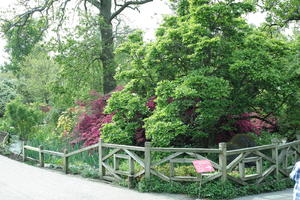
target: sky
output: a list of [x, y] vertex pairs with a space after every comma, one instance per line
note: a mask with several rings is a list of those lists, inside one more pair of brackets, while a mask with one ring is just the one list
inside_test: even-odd
[[[167, 4], [167, 0], [154, 0], [154, 1], [141, 6], [140, 7], [140, 12], [134, 11], [130, 9], [126, 10], [123, 14], [126, 19], [126, 24], [133, 28], [135, 28], [143, 30], [145, 34], [144, 37], [148, 40], [154, 39], [154, 34], [156, 29], [162, 21], [165, 15], [171, 15], [173, 12]], [[264, 15], [259, 13], [255, 13], [257, 14], [252, 14], [247, 16], [248, 21], [253, 24], [258, 25], [264, 21]], [[0, 11], [5, 11], [3, 10], [11, 9], [15, 7], [16, 0], [2, 0], [0, 6]], [[7, 59], [8, 55], [4, 52], [5, 40], [2, 38], [0, 38], [0, 65], [9, 59]]]

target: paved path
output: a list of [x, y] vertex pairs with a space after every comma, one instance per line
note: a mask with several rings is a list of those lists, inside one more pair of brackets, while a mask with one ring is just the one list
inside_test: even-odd
[[0, 200], [192, 200], [182, 195], [156, 194], [142, 193], [124, 188], [122, 188], [97, 181], [93, 181], [76, 176], [69, 175], [65, 175], [62, 173], [50, 170], [43, 169], [35, 167], [0, 156]]
[[292, 200], [292, 197], [293, 189], [288, 189], [286, 190], [277, 192], [267, 193], [256, 195], [249, 196], [243, 197], [241, 197], [234, 200]]
[[[160, 194], [144, 193], [140, 193], [136, 191], [123, 188], [96, 181], [85, 179], [78, 176], [66, 175], [60, 172], [38, 168], [0, 156], [0, 200], [193, 200], [183, 195]], [[292, 200], [292, 189], [288, 189], [283, 191], [237, 198], [236, 200]]]

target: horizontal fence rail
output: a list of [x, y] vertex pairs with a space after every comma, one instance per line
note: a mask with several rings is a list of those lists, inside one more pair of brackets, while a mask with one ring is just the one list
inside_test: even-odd
[[[44, 150], [43, 146], [33, 147], [23, 144], [23, 161], [28, 160], [38, 161], [41, 167], [44, 167], [44, 158], [45, 154], [62, 158], [63, 162], [63, 171], [68, 174], [69, 162], [69, 158], [84, 152], [94, 150], [98, 150], [99, 164], [99, 178], [103, 180], [114, 181], [122, 181], [125, 177], [128, 181], [129, 188], [133, 186], [134, 179], [143, 176], [147, 178], [154, 176], [166, 181], [194, 182], [200, 180], [196, 172], [185, 176], [176, 174], [180, 166], [189, 169], [193, 168], [193, 160], [210, 160], [216, 172], [203, 174], [202, 183], [220, 179], [223, 181], [230, 180], [242, 185], [258, 184], [264, 181], [269, 175], [273, 175], [278, 180], [288, 177], [294, 165], [300, 158], [300, 140], [287, 143], [281, 143], [277, 140], [273, 140], [272, 144], [232, 150], [227, 150], [227, 143], [220, 143], [218, 148], [214, 149], [198, 148], [167, 148], [151, 147], [150, 143], [146, 142], [144, 147], [103, 143], [101, 139], [99, 143], [71, 152], [64, 150], [64, 152], [57, 152], [48, 150]], [[33, 151], [39, 154], [38, 159], [28, 157], [26, 151]], [[126, 169], [121, 168], [126, 165]]]

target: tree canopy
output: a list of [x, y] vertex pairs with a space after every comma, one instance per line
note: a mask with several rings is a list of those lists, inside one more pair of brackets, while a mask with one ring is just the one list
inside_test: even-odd
[[6, 64], [4, 70], [13, 72], [15, 75], [19, 72], [21, 68], [20, 64], [26, 56], [30, 54], [36, 44], [42, 40], [44, 35], [44, 31], [46, 30], [46, 25], [43, 19], [38, 20], [34, 19], [31, 19], [26, 22], [27, 26], [22, 27], [18, 26], [12, 29], [10, 22], [6, 22], [2, 25], [1, 30], [4, 34], [5, 40], [6, 38], [6, 42], [5, 51], [9, 54], [10, 58], [10, 63]]
[[[144, 43], [140, 31], [130, 36], [127, 41], [118, 51], [126, 53], [131, 59], [129, 70], [127, 66], [117, 74], [118, 78], [127, 82], [125, 89], [112, 95], [106, 111], [108, 113], [114, 112], [113, 123], [105, 125], [103, 129], [103, 138], [110, 142], [125, 142], [124, 137], [127, 137], [127, 143], [134, 143], [137, 132], [143, 130], [147, 139], [152, 141], [154, 145], [162, 146], [186, 144], [197, 145], [213, 144], [216, 137], [230, 127], [230, 121], [246, 118], [256, 118], [269, 124], [277, 131], [280, 127], [271, 119], [279, 117], [288, 105], [295, 101], [296, 95], [299, 90], [299, 66], [293, 63], [298, 53], [293, 43], [278, 33], [278, 37], [273, 36], [263, 29], [250, 26], [242, 16], [255, 10], [255, 5], [250, 2], [244, 2], [228, 0], [221, 1], [197, 0], [181, 1], [178, 7], [178, 15], [166, 18], [165, 21], [157, 31], [155, 41], [151, 43]], [[149, 109], [147, 105], [150, 99], [154, 99], [155, 109]], [[258, 113], [255, 115], [242, 115], [245, 113]]]
[[[117, 1], [107, 0], [81, 0], [77, 2], [70, 0], [52, 0], [36, 1], [33, 0], [29, 1], [20, 1], [20, 5], [25, 9], [25, 12], [18, 14], [13, 14], [16, 16], [12, 19], [6, 19], [6, 24], [3, 30], [10, 41], [8, 47], [12, 46], [17, 55], [20, 55], [14, 45], [23, 45], [21, 44], [15, 44], [15, 42], [20, 43], [19, 38], [20, 39], [29, 32], [40, 30], [38, 26], [34, 26], [34, 30], [31, 22], [36, 18], [38, 18], [38, 22], [42, 21], [44, 25], [42, 30], [52, 28], [57, 32], [61, 31], [70, 11], [73, 12], [72, 7], [79, 10], [79, 14], [78, 17], [81, 18], [83, 13], [94, 16], [96, 18], [101, 20], [101, 23], [95, 23], [95, 25], [99, 31], [99, 39], [102, 43], [98, 43], [99, 47], [98, 56], [99, 63], [98, 66], [100, 70], [103, 68], [103, 77], [98, 77], [103, 80], [103, 87], [105, 93], [109, 92], [116, 87], [116, 82], [114, 78], [115, 73], [114, 52], [113, 54], [114, 46], [113, 20], [116, 20], [125, 9], [135, 9], [139, 6], [150, 2], [154, 0], [134, 0], [130, 1], [124, 0]], [[36, 38], [36, 34], [32, 34], [33, 37], [26, 37], [31, 41], [26, 41], [26, 47], [24, 51], [26, 55], [32, 46], [31, 44], [35, 44], [38, 38], [39, 41], [40, 37]], [[14, 40], [11, 35], [12, 35], [18, 39]]]

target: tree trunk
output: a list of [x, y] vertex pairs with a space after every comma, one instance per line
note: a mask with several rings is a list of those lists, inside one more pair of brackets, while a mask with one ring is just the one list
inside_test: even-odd
[[111, 0], [102, 0], [101, 3], [100, 14], [104, 21], [104, 24], [101, 24], [100, 30], [101, 32], [101, 38], [102, 46], [101, 59], [103, 66], [103, 87], [104, 93], [107, 93], [113, 90], [116, 86], [116, 82], [114, 78], [115, 72], [115, 67], [113, 49], [114, 44], [113, 37], [112, 25], [110, 21], [111, 13]]

